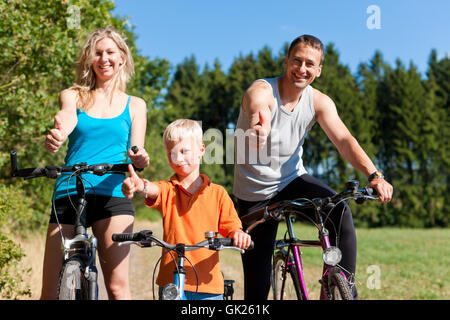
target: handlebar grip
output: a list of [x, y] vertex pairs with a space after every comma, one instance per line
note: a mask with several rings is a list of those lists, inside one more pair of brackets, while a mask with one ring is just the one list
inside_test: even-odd
[[262, 218], [267, 219], [268, 215], [267, 211], [267, 207], [264, 207], [257, 209], [245, 215], [240, 218], [243, 224], [250, 224], [253, 222]]
[[[231, 238], [218, 238], [216, 239], [221, 245], [226, 246], [234, 246], [233, 239]], [[245, 250], [252, 250], [254, 247], [254, 243], [252, 240], [251, 243], [247, 249]]]
[[17, 152], [15, 150], [11, 150], [10, 153], [11, 171], [11, 175], [13, 178], [18, 170], [17, 161]]
[[217, 238], [217, 240], [221, 245], [226, 246], [233, 246], [233, 239], [231, 238]]
[[[128, 164], [115, 164], [111, 166], [110, 171], [122, 172], [127, 173], [128, 171]], [[144, 170], [142, 169], [144, 168], [138, 168], [133, 165], [134, 170], [139, 172]]]
[[139, 151], [139, 148], [136, 146], [132, 146], [131, 149], [135, 154]]
[[116, 242], [135, 241], [147, 240], [145, 239], [152, 234], [152, 231], [148, 230], [143, 230], [143, 231], [132, 233], [116, 233], [112, 235], [112, 240]]
[[376, 190], [372, 188], [368, 187], [365, 190], [367, 195], [376, 196], [378, 195]]

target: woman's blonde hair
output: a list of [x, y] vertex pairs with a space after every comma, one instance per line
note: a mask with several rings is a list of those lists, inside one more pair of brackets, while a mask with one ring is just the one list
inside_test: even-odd
[[96, 76], [93, 67], [93, 63], [96, 52], [96, 44], [101, 40], [105, 38], [109, 38], [114, 41], [118, 48], [123, 61], [113, 81], [113, 92], [117, 89], [124, 91], [126, 90], [126, 84], [134, 73], [134, 64], [132, 56], [124, 38], [116, 31], [111, 26], [103, 29], [98, 29], [93, 32], [87, 37], [76, 62], [76, 79], [75, 84], [70, 88], [78, 91], [77, 108], [88, 110], [94, 103], [94, 96], [92, 90], [95, 89], [96, 81]]
[[191, 137], [195, 139], [199, 144], [203, 144], [203, 133], [200, 124], [196, 121], [189, 119], [178, 119], [169, 124], [166, 128], [164, 132], [163, 137], [164, 146], [166, 147], [167, 142], [176, 142], [183, 138], [187, 138]]

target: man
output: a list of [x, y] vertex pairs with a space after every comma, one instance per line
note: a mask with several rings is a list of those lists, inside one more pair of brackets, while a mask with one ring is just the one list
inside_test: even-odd
[[[239, 216], [243, 216], [253, 209], [283, 200], [303, 197], [310, 198], [330, 196], [335, 193], [332, 189], [317, 179], [307, 174], [302, 161], [302, 147], [305, 137], [316, 120], [343, 157], [355, 168], [368, 177], [370, 187], [376, 189], [381, 203], [391, 201], [393, 189], [360, 146], [339, 117], [334, 102], [326, 95], [311, 87], [311, 83], [321, 74], [324, 51], [323, 44], [315, 36], [303, 35], [294, 40], [291, 44], [284, 63], [285, 73], [279, 77], [255, 81], [244, 94], [235, 136], [245, 131], [248, 138], [241, 140], [237, 136], [235, 173], [233, 193], [237, 197]], [[266, 300], [270, 287], [271, 256], [278, 223], [274, 221], [269, 221], [252, 230], [255, 249], [247, 252], [242, 256], [244, 270], [245, 290], [245, 299]], [[350, 209], [346, 205], [339, 213], [329, 216], [335, 226], [341, 226], [339, 233], [338, 246], [344, 254], [340, 264], [347, 272], [348, 277], [353, 277], [356, 269], [356, 236]], [[330, 238], [333, 246], [336, 239], [333, 227], [329, 225]], [[245, 141], [245, 147], [239, 141]], [[353, 296], [357, 297], [356, 288]]]

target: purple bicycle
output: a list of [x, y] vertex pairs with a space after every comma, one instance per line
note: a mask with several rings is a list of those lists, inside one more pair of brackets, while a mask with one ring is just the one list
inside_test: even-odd
[[[248, 225], [247, 232], [249, 232], [258, 225], [269, 219], [274, 219], [278, 221], [285, 220], [287, 230], [284, 239], [275, 240], [272, 270], [272, 282], [273, 296], [275, 300], [283, 300], [290, 292], [300, 300], [309, 300], [304, 278], [300, 247], [321, 247], [323, 252], [324, 269], [320, 280], [321, 288], [320, 300], [353, 300], [352, 288], [354, 279], [347, 278], [342, 267], [339, 263], [342, 257], [342, 252], [338, 247], [330, 245], [328, 230], [325, 227], [325, 223], [330, 215], [340, 203], [355, 200], [359, 205], [366, 200], [378, 200], [372, 188], [359, 188], [359, 181], [348, 181], [346, 185], [346, 190], [331, 197], [310, 199], [302, 198], [291, 200], [281, 201], [272, 205], [264, 207], [249, 213], [241, 218], [242, 222]], [[319, 231], [319, 240], [301, 240], [295, 237], [292, 224], [295, 217], [304, 218], [312, 223]], [[307, 209], [313, 209], [315, 213], [315, 220], [302, 212]]]

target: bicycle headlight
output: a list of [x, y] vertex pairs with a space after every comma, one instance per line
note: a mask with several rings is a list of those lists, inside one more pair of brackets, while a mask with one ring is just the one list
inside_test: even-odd
[[323, 252], [323, 260], [327, 265], [334, 266], [338, 264], [341, 260], [342, 258], [342, 254], [340, 249], [334, 246], [332, 246], [328, 248]]
[[178, 288], [174, 283], [170, 283], [163, 288], [162, 293], [162, 300], [179, 300], [179, 292]]

